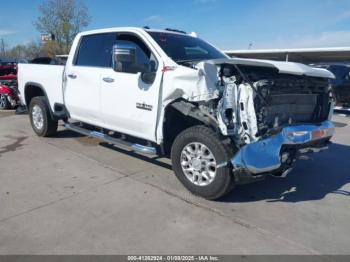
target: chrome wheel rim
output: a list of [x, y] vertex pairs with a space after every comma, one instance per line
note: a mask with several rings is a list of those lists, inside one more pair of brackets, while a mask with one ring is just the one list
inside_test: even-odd
[[183, 172], [188, 180], [192, 183], [198, 186], [206, 186], [213, 182], [215, 178], [217, 170], [216, 160], [214, 156], [207, 146], [198, 142], [194, 142], [189, 144], [184, 147], [181, 153], [181, 165]]
[[0, 109], [4, 109], [6, 105], [6, 99], [7, 99], [5, 95], [0, 95]]
[[33, 123], [36, 129], [40, 130], [42, 129], [44, 125], [44, 121], [43, 112], [41, 108], [37, 105], [36, 105], [33, 107], [32, 114]]

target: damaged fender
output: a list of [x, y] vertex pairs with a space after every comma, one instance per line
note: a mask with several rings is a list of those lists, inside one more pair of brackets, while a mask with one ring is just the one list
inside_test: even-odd
[[[189, 102], [197, 105], [199, 111], [211, 118], [216, 120], [219, 129], [224, 136], [231, 136], [238, 145], [242, 145], [252, 143], [258, 141], [261, 136], [262, 125], [265, 133], [267, 129], [277, 128], [285, 123], [289, 124], [295, 121], [301, 121], [297, 118], [289, 117], [286, 121], [283, 117], [283, 104], [279, 104], [279, 102], [288, 99], [292, 100], [286, 103], [286, 111], [290, 107], [290, 112], [296, 116], [301, 113], [306, 114], [309, 110], [307, 105], [317, 100], [317, 95], [300, 94], [301, 100], [298, 98], [299, 93], [291, 93], [291, 98], [288, 97], [288, 89], [285, 94], [273, 94], [271, 98], [274, 104], [256, 108], [255, 98], [259, 96], [260, 101], [267, 102], [261, 97], [261, 93], [257, 91], [261, 87], [261, 83], [270, 89], [269, 83], [262, 78], [251, 82], [237, 79], [235, 75], [220, 75], [220, 70], [223, 65], [230, 65], [249, 66], [263, 68], [270, 70], [275, 70], [286, 78], [279, 81], [289, 81], [288, 76], [293, 81], [300, 81], [291, 78], [302, 75], [312, 78], [327, 79], [335, 77], [329, 70], [314, 68], [298, 63], [280, 62], [265, 60], [243, 59], [236, 58], [230, 59], [222, 59], [210, 60], [194, 64], [193, 68], [185, 66], [175, 66], [172, 70], [164, 72], [164, 80], [162, 104], [164, 108], [169, 104], [178, 99], [182, 99]], [[301, 101], [301, 106], [305, 107], [308, 111], [299, 112], [297, 107], [294, 101]], [[269, 119], [264, 116], [264, 112], [269, 112]], [[267, 123], [261, 121], [262, 117], [268, 119]], [[277, 109], [280, 115], [275, 115], [274, 109]], [[300, 83], [295, 82], [295, 87]], [[271, 122], [274, 122], [272, 127]]]

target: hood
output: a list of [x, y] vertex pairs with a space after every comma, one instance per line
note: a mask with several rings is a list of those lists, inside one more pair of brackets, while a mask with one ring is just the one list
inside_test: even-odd
[[308, 66], [304, 64], [292, 62], [285, 62], [269, 60], [248, 59], [236, 58], [226, 58], [222, 59], [217, 59], [205, 61], [208, 63], [212, 63], [216, 65], [223, 64], [233, 64], [242, 65], [255, 66], [270, 67], [275, 68], [281, 73], [298, 75], [302, 75], [316, 77], [328, 78], [333, 79], [335, 78], [334, 74], [329, 71], [325, 69], [319, 68], [315, 68]]

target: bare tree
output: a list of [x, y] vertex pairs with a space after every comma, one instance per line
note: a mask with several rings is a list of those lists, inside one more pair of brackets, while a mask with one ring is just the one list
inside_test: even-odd
[[4, 56], [10, 58], [17, 60], [22, 59], [32, 59], [38, 57], [38, 56], [47, 55], [45, 52], [47, 50], [42, 50], [41, 46], [40, 46], [39, 42], [28, 42], [30, 43], [23, 44], [19, 44], [5, 51]]
[[40, 56], [44, 55], [41, 47], [39, 42], [36, 42], [32, 41], [25, 45], [24, 52], [24, 58], [27, 59], [33, 59], [39, 56]]
[[39, 6], [39, 10], [41, 14], [34, 23], [38, 31], [44, 34], [51, 34], [55, 36], [54, 40], [58, 45], [63, 53], [68, 53], [73, 40], [77, 33], [83, 28], [87, 26], [90, 21], [90, 17], [86, 6], [83, 0], [46, 0]]

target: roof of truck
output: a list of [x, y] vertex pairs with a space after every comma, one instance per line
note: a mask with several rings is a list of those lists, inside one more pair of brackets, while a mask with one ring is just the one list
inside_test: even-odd
[[229, 50], [223, 51], [228, 55], [232, 57], [248, 58], [263, 59], [276, 60], [285, 61], [285, 60], [298, 62], [309, 63], [336, 62], [350, 61], [350, 47], [330, 47], [328, 48], [313, 48], [279, 49], [265, 49], [233, 50]]
[[[83, 35], [88, 35], [93, 34], [106, 33], [120, 31], [141, 31], [152, 32], [169, 33], [183, 35], [186, 33], [184, 32], [179, 31], [181, 30], [175, 31], [175, 29], [158, 29], [139, 27], [114, 27], [110, 28], [96, 29], [94, 30], [84, 31], [78, 34]], [[188, 35], [190, 34], [185, 34]]]

